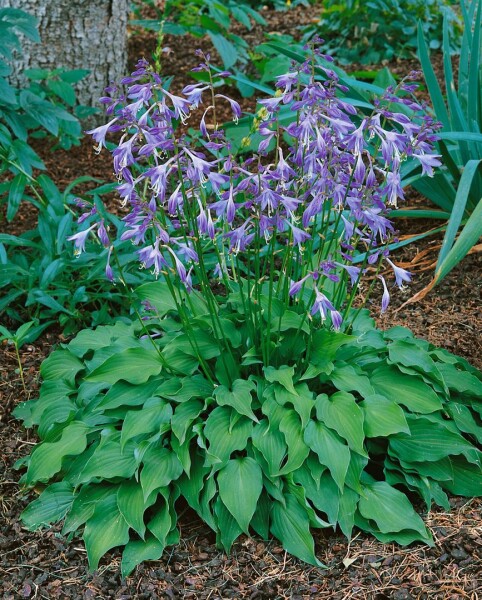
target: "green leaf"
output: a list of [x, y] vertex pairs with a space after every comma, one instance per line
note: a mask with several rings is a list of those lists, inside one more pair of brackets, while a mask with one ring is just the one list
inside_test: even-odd
[[482, 495], [482, 476], [481, 469], [479, 465], [470, 464], [461, 457], [455, 457], [450, 459], [452, 468], [452, 475], [453, 481], [443, 481], [443, 487], [453, 494], [461, 495], [469, 497], [478, 497]]
[[294, 410], [287, 410], [280, 422], [279, 426], [280, 430], [284, 435], [288, 449], [288, 460], [279, 471], [276, 475], [284, 475], [299, 468], [302, 465], [309, 453], [309, 448], [306, 444], [303, 438], [303, 432], [299, 416]]
[[376, 394], [366, 397], [364, 401], [359, 404], [364, 413], [364, 429], [366, 437], [385, 437], [398, 432], [410, 433], [410, 431], [403, 411], [399, 405], [383, 396]]
[[448, 456], [463, 454], [467, 460], [480, 466], [480, 452], [460, 435], [450, 430], [443, 425], [422, 417], [417, 418], [407, 417], [411, 435], [400, 433], [391, 437], [389, 441], [389, 451], [392, 455], [399, 456], [402, 460], [419, 462], [440, 460]]
[[330, 428], [335, 430], [340, 436], [346, 440], [350, 448], [362, 455], [366, 455], [364, 444], [364, 416], [353, 395], [347, 392], [338, 392], [329, 397], [325, 393], [318, 396], [316, 402], [317, 418], [325, 423]]
[[143, 459], [144, 466], [141, 472], [140, 481], [144, 495], [144, 499], [147, 500], [152, 492], [157, 489], [166, 487], [173, 481], [177, 480], [183, 471], [182, 465], [175, 453], [166, 448], [162, 448], [156, 445], [152, 445], [145, 453]]
[[72, 386], [74, 385], [76, 376], [84, 367], [83, 363], [76, 357], [67, 350], [60, 349], [54, 352], [45, 360], [43, 362], [40, 368], [40, 373], [43, 379], [56, 381], [65, 380], [68, 384]]
[[361, 396], [365, 397], [374, 393], [374, 391], [367, 376], [363, 375], [360, 375], [352, 365], [344, 365], [340, 366], [336, 365], [334, 370], [330, 374], [330, 379], [335, 387], [342, 391], [348, 392], [357, 391]]
[[389, 363], [396, 365], [402, 365], [413, 368], [428, 376], [430, 376], [437, 382], [444, 386], [444, 382], [442, 376], [434, 362], [427, 351], [420, 347], [416, 342], [403, 340], [396, 340], [388, 345], [389, 359]]
[[276, 401], [283, 407], [287, 402], [291, 403], [301, 419], [302, 424], [302, 428], [304, 428], [310, 419], [312, 410], [315, 404], [314, 394], [304, 382], [303, 384], [297, 384], [295, 387], [296, 394], [292, 394], [280, 385], [275, 385], [274, 392]]
[[10, 183], [8, 198], [7, 213], [7, 219], [10, 223], [17, 213], [22, 199], [24, 195], [25, 188], [27, 183], [27, 178], [22, 173], [18, 173], [13, 179]]
[[63, 458], [70, 455], [77, 455], [84, 451], [87, 444], [87, 433], [89, 429], [84, 423], [77, 421], [72, 421], [62, 432], [61, 438], [58, 441], [49, 443], [45, 442], [36, 447], [32, 454], [28, 470], [25, 476], [25, 482], [28, 486], [38, 481], [45, 481], [49, 479], [61, 469]]
[[96, 506], [99, 502], [108, 497], [116, 498], [117, 486], [103, 484], [83, 485], [80, 491], [75, 497], [74, 500], [65, 520], [62, 534], [65, 535], [76, 531], [80, 527], [92, 516]]
[[268, 465], [270, 476], [274, 476], [279, 472], [281, 463], [287, 453], [287, 448], [283, 434], [275, 428], [271, 427], [268, 419], [264, 419], [253, 428], [252, 437], [252, 442], [254, 447], [261, 452]]
[[188, 429], [191, 427], [193, 421], [199, 416], [203, 409], [203, 403], [197, 400], [190, 400], [192, 401], [182, 403], [176, 407], [174, 414], [171, 420], [172, 431], [179, 441], [180, 445], [184, 443]]
[[158, 560], [162, 555], [164, 551], [165, 545], [160, 542], [156, 537], [150, 535], [144, 540], [132, 540], [127, 543], [123, 552], [121, 566], [121, 573], [123, 578], [124, 578], [130, 575], [136, 566], [145, 561], [152, 560]]
[[127, 451], [123, 452], [117, 434], [115, 440], [108, 437], [102, 438], [100, 443], [86, 462], [84, 467], [81, 471], [76, 480], [76, 485], [88, 482], [96, 478], [103, 479], [110, 479], [118, 477], [129, 478], [133, 475], [137, 467], [137, 462], [134, 456], [134, 452], [132, 448]]
[[320, 462], [328, 468], [333, 478], [342, 492], [351, 457], [350, 448], [344, 444], [338, 435], [323, 423], [318, 421], [310, 421], [305, 431], [304, 436], [306, 442], [311, 449], [318, 455]]
[[155, 282], [143, 284], [135, 290], [136, 296], [141, 300], [148, 301], [156, 310], [156, 312], [159, 317], [163, 317], [168, 312], [177, 310], [176, 304], [174, 299], [171, 295], [167, 283], [161, 280]]
[[220, 497], [226, 507], [236, 520], [242, 530], [248, 535], [249, 524], [255, 511], [259, 497], [263, 488], [261, 468], [251, 457], [229, 460], [225, 467], [219, 471], [217, 479]]
[[278, 369], [274, 369], [276, 368], [269, 366], [263, 368], [264, 374], [267, 381], [272, 383], [276, 382], [283, 386], [287, 391], [295, 395], [297, 394], [293, 383], [294, 371], [294, 367], [283, 366]]
[[253, 412], [251, 407], [252, 401], [251, 393], [256, 387], [253, 381], [237, 379], [233, 382], [231, 390], [223, 385], [218, 386], [215, 390], [214, 394], [219, 405], [222, 406], [231, 406], [240, 414], [244, 415], [258, 423], [257, 418]]
[[482, 201], [479, 201], [473, 212], [453, 246], [442, 261], [438, 262], [435, 274], [434, 281], [439, 282], [464, 258], [471, 248], [475, 245], [482, 234]]
[[162, 362], [158, 355], [153, 349], [137, 348], [129, 348], [119, 353], [108, 358], [98, 367], [86, 377], [86, 381], [98, 381], [113, 384], [120, 380], [124, 380], [133, 384], [141, 384], [146, 383], [149, 378], [154, 375], [158, 375], [162, 369]]
[[223, 503], [219, 497], [218, 497], [215, 503], [214, 508], [217, 519], [217, 523], [219, 530], [217, 534], [217, 538], [226, 552], [229, 553], [233, 543], [239, 536], [242, 532], [242, 530], [233, 516]]
[[38, 499], [30, 503], [26, 509], [21, 513], [21, 518], [25, 527], [31, 531], [58, 521], [62, 519], [71, 507], [74, 499], [73, 487], [68, 482], [62, 481], [48, 486], [41, 494]]
[[135, 406], [142, 405], [152, 396], [159, 386], [159, 379], [155, 378], [143, 384], [134, 385], [121, 380], [115, 383], [109, 390], [101, 401], [96, 405], [95, 410], [101, 410], [103, 411], [116, 408], [123, 406]]
[[91, 518], [87, 521], [83, 536], [88, 556], [90, 571], [97, 569], [100, 558], [109, 550], [114, 547], [127, 544], [129, 540], [129, 527], [126, 521], [120, 512], [115, 497], [108, 497], [97, 504]]
[[169, 423], [172, 416], [172, 407], [164, 401], [159, 398], [151, 398], [142, 409], [138, 410], [127, 411], [122, 425], [121, 440], [121, 448], [124, 448], [126, 443], [131, 439], [139, 435], [146, 435], [158, 432], [163, 423]]
[[120, 512], [129, 526], [137, 532], [142, 539], [144, 539], [146, 529], [143, 518], [146, 507], [142, 487], [136, 482], [131, 480], [129, 481], [124, 481], [119, 487], [117, 494], [117, 503]]
[[204, 434], [209, 442], [209, 454], [216, 458], [221, 463], [226, 462], [234, 451], [240, 451], [246, 448], [247, 442], [252, 430], [252, 421], [242, 416], [234, 425], [230, 424], [233, 413], [232, 409], [228, 407], [217, 407], [212, 411], [207, 420], [204, 429]]
[[380, 532], [389, 534], [395, 532], [400, 532], [406, 530], [416, 530], [419, 534], [419, 539], [430, 542], [432, 538], [430, 534], [419, 515], [415, 511], [405, 495], [385, 482], [381, 481], [370, 484], [364, 486], [363, 491], [358, 504], [358, 508], [362, 516], [375, 522]]
[[235, 46], [229, 41], [220, 33], [216, 33], [208, 29], [207, 32], [214, 46], [218, 52], [223, 62], [224, 67], [228, 69], [234, 65], [238, 58], [238, 53]]
[[276, 538], [280, 540], [285, 550], [304, 561], [310, 564], [321, 567], [324, 566], [316, 557], [314, 551], [314, 541], [310, 531], [309, 519], [306, 511], [298, 502], [294, 496], [289, 493], [286, 497], [286, 505], [276, 501], [272, 504], [271, 516], [272, 520], [271, 525], [271, 531]]
[[399, 404], [406, 406], [410, 411], [426, 414], [440, 410], [443, 406], [440, 399], [430, 386], [415, 377], [403, 374], [397, 369], [393, 367], [382, 367], [374, 371], [370, 379], [371, 383], [376, 393], [384, 396], [388, 399]]
[[172, 527], [172, 521], [169, 509], [169, 505], [164, 497], [160, 497], [160, 502], [154, 508], [155, 513], [152, 519], [149, 521], [148, 526], [149, 531], [154, 535], [159, 542], [165, 546], [167, 543], [167, 538]]

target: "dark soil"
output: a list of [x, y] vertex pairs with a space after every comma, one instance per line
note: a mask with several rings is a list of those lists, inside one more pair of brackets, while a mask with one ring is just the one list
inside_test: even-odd
[[[434, 548], [418, 545], [406, 549], [395, 544], [385, 545], [359, 533], [350, 543], [337, 533], [317, 533], [317, 556], [329, 567], [324, 570], [307, 565], [289, 556], [276, 542], [242, 537], [236, 542], [229, 557], [215, 547], [213, 533], [193, 515], [180, 516], [181, 543], [167, 552], [161, 560], [143, 564], [125, 581], [119, 576], [120, 552], [110, 552], [95, 573], [88, 573], [86, 552], [80, 539], [67, 540], [59, 535], [59, 528], [33, 533], [22, 528], [19, 515], [32, 496], [18, 488], [18, 471], [13, 470], [13, 463], [31, 450], [36, 438], [11, 417], [11, 410], [19, 402], [36, 396], [39, 384], [39, 366], [55, 345], [64, 340], [58, 331], [48, 331], [34, 344], [22, 347], [20, 356], [26, 382], [23, 389], [14, 348], [3, 343], [0, 370], [0, 594], [3, 598], [142, 599], [153, 598], [214, 600], [231, 598], [266, 599], [428, 599], [478, 599], [482, 592], [482, 499], [451, 498], [452, 511], [449, 515], [438, 509], [422, 515], [436, 538]], [[397, 252], [394, 260], [414, 272], [414, 282], [404, 293], [394, 290], [390, 310], [377, 321], [382, 328], [400, 324], [411, 328], [415, 334], [466, 358], [476, 367], [482, 368], [481, 311], [481, 254], [471, 254], [420, 302], [402, 305], [430, 282], [441, 241], [440, 236], [433, 236]], [[86, 174], [107, 179], [111, 171], [109, 155], [95, 156], [88, 138], [74, 151], [51, 154], [43, 147], [38, 148], [47, 164], [48, 172], [61, 189], [74, 178]], [[200, 45], [208, 51], [208, 42], [170, 38], [164, 41], [173, 51], [165, 57], [166, 68], [178, 73], [187, 73], [193, 63], [192, 50]], [[270, 30], [290, 31], [295, 23], [304, 23], [317, 16], [303, 7], [289, 13], [263, 13], [269, 18]], [[131, 62], [141, 54], [148, 56], [154, 48], [155, 37], [136, 34], [131, 37]], [[9, 234], [35, 226], [35, 215], [27, 205], [8, 229]], [[421, 221], [397, 222], [402, 233], [411, 234], [429, 229], [433, 224]], [[415, 65], [400, 61], [391, 66], [402, 72], [408, 72]], [[408, 198], [408, 205], [419, 205], [425, 202], [413, 193]], [[259, 41], [260, 27], [248, 34], [253, 45]], [[379, 313], [376, 295], [373, 300], [373, 313]]]

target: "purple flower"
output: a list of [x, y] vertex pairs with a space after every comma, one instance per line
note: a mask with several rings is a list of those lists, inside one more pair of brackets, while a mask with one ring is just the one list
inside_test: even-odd
[[240, 106], [238, 102], [224, 95], [220, 94], [215, 94], [215, 98], [219, 97], [224, 99], [228, 101], [230, 103], [232, 112], [233, 112], [233, 120], [236, 124], [237, 123], [242, 113]]
[[89, 233], [97, 226], [96, 222], [87, 229], [79, 232], [67, 238], [68, 241], [74, 241], [74, 253], [77, 257], [80, 254], [85, 251], [85, 244]]
[[84, 132], [91, 135], [97, 143], [96, 152], [100, 152], [102, 147], [106, 147], [105, 140], [106, 136], [109, 131], [111, 127], [118, 119], [117, 116], [106, 124], [98, 127], [94, 129]]
[[390, 297], [388, 289], [384, 278], [382, 275], [378, 275], [378, 277], [382, 282], [384, 291], [383, 294], [381, 304], [381, 314], [383, 314], [387, 309], [390, 301]]
[[426, 175], [430, 177], [433, 177], [434, 172], [433, 168], [441, 165], [441, 161], [437, 159], [442, 155], [434, 154], [414, 154], [413, 156], [421, 163], [422, 169], [422, 175]]
[[404, 287], [402, 283], [411, 281], [411, 274], [404, 269], [395, 265], [391, 260], [386, 257], [387, 262], [391, 265], [392, 269], [393, 269], [396, 280], [396, 285], [401, 289]]

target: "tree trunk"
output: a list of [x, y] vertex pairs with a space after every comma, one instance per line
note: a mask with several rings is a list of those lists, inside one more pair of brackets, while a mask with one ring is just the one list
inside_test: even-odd
[[10, 7], [22, 9], [38, 18], [41, 44], [36, 44], [23, 37], [22, 42], [22, 53], [18, 55], [12, 65], [13, 71], [10, 80], [12, 84], [20, 84], [24, 81], [23, 70], [29, 68], [37, 68], [52, 69], [60, 67], [67, 69], [88, 69], [91, 73], [76, 85], [78, 100], [81, 104], [100, 107], [98, 100], [107, 84], [125, 75], [127, 51], [126, 27], [130, 0], [0, 0], [0, 7]]

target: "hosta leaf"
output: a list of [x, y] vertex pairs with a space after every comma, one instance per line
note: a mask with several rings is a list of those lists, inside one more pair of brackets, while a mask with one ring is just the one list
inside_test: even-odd
[[439, 363], [438, 367], [448, 388], [462, 394], [473, 394], [471, 395], [482, 397], [482, 381], [473, 375], [465, 371], [458, 370], [454, 365], [444, 363], [444, 364]]
[[310, 564], [318, 566], [324, 566], [316, 557], [314, 551], [314, 541], [310, 531], [310, 524], [306, 511], [298, 502], [294, 496], [289, 493], [286, 497], [286, 506], [279, 502], [274, 502], [272, 506], [271, 515], [271, 531], [276, 538], [281, 542], [285, 550], [304, 561]]
[[192, 423], [200, 414], [203, 409], [203, 403], [197, 400], [190, 400], [192, 401], [182, 403], [176, 407], [171, 422], [172, 431], [181, 444], [185, 441], [186, 434]]
[[389, 362], [395, 365], [403, 365], [408, 367], [412, 367], [424, 374], [432, 376], [434, 380], [444, 386], [444, 382], [442, 376], [435, 363], [427, 352], [421, 348], [415, 343], [402, 340], [397, 340], [388, 345], [389, 358]]
[[305, 431], [304, 436], [306, 442], [311, 449], [318, 455], [320, 462], [328, 467], [333, 478], [337, 484], [340, 490], [342, 490], [350, 461], [351, 455], [349, 447], [345, 444], [337, 434], [321, 422], [317, 421], [310, 421]]
[[387, 368], [383, 367], [375, 370], [370, 379], [376, 393], [382, 395], [398, 404], [404, 405], [411, 411], [426, 414], [440, 410], [443, 406], [440, 399], [430, 386], [425, 383], [421, 380], [403, 374], [397, 369], [393, 367]]
[[53, 380], [57, 382], [64, 380], [72, 386], [74, 385], [76, 375], [84, 368], [83, 363], [75, 356], [68, 351], [62, 349], [54, 352], [42, 363], [40, 370], [41, 375], [44, 380]]
[[108, 358], [91, 373], [86, 377], [87, 381], [97, 381], [113, 384], [120, 380], [124, 380], [133, 384], [144, 384], [152, 375], [158, 375], [162, 369], [162, 363], [160, 357], [153, 349], [137, 348], [129, 348]]
[[116, 498], [117, 486], [101, 484], [91, 485], [84, 485], [75, 497], [71, 508], [66, 517], [62, 531], [63, 536], [76, 530], [80, 527], [92, 516], [96, 506], [99, 502], [108, 497]]
[[303, 432], [298, 414], [293, 410], [288, 410], [282, 418], [279, 426], [281, 431], [284, 435], [288, 449], [288, 460], [276, 475], [284, 475], [296, 469], [303, 464], [309, 453], [309, 448], [306, 444], [303, 438]]
[[364, 375], [358, 374], [354, 367], [350, 365], [344, 365], [342, 366], [336, 366], [332, 373], [330, 373], [330, 379], [335, 387], [342, 391], [350, 392], [354, 391], [359, 393], [361, 396], [365, 397], [374, 393], [373, 389], [368, 378]]
[[338, 523], [343, 533], [350, 539], [355, 522], [356, 508], [360, 497], [358, 493], [345, 486], [345, 487], [340, 495], [339, 502], [339, 508]]
[[217, 519], [217, 523], [219, 530], [217, 536], [224, 550], [228, 553], [230, 552], [233, 542], [238, 538], [242, 531], [238, 523], [229, 510], [228, 510], [219, 497], [218, 497], [215, 503], [214, 508]]
[[259, 450], [268, 464], [269, 473], [272, 477], [279, 472], [281, 463], [288, 451], [283, 434], [276, 429], [271, 427], [267, 419], [264, 419], [253, 428], [252, 437], [253, 446]]
[[276, 400], [279, 404], [284, 406], [287, 402], [291, 403], [301, 419], [302, 423], [302, 428], [305, 428], [311, 416], [311, 412], [314, 406], [314, 395], [308, 387], [308, 385], [303, 383], [295, 386], [296, 394], [292, 394], [283, 387], [276, 384], [274, 391]]
[[260, 466], [251, 457], [231, 459], [224, 468], [219, 471], [217, 478], [220, 497], [226, 507], [236, 520], [243, 532], [248, 533], [249, 524], [255, 511], [259, 497], [263, 488], [262, 473]]
[[134, 452], [132, 448], [128, 451], [123, 452], [117, 435], [117, 439], [103, 439], [87, 461], [85, 466], [76, 480], [76, 484], [88, 482], [95, 478], [109, 479], [117, 477], [130, 478], [134, 473], [137, 467], [137, 462], [134, 456]]
[[477, 423], [468, 407], [459, 403], [451, 402], [448, 408], [451, 415], [460, 431], [473, 435], [481, 445], [482, 443], [482, 426]]
[[128, 576], [134, 569], [137, 565], [144, 561], [153, 560], [158, 560], [162, 555], [165, 547], [155, 536], [150, 535], [144, 540], [132, 540], [127, 543], [123, 552], [121, 566], [121, 573], [124, 578]]
[[410, 434], [396, 434], [389, 439], [389, 453], [403, 460], [419, 462], [430, 461], [437, 461], [451, 455], [458, 455], [463, 454], [469, 462], [476, 464], [480, 467], [482, 454], [475, 449], [471, 444], [460, 435], [439, 424], [422, 417], [418, 418], [408, 418]]
[[409, 433], [410, 431], [403, 411], [399, 405], [393, 401], [389, 400], [383, 396], [378, 394], [374, 394], [365, 398], [359, 405], [362, 409], [364, 413], [364, 429], [366, 437], [383, 437], [400, 432]]
[[482, 496], [482, 470], [479, 465], [471, 464], [461, 457], [454, 457], [450, 459], [452, 468], [453, 481], [443, 481], [443, 487], [453, 494], [461, 495], [469, 497], [473, 497]]
[[251, 521], [251, 526], [258, 535], [264, 540], [268, 539], [269, 533], [269, 518], [271, 502], [266, 492], [263, 492], [259, 498], [256, 510]]
[[156, 377], [146, 382], [145, 384], [135, 385], [123, 381], [119, 381], [114, 384], [105, 395], [101, 402], [96, 406], [95, 410], [106, 410], [120, 407], [121, 406], [136, 406], [144, 404], [154, 393], [159, 386], [159, 381]]
[[76, 455], [81, 453], [85, 448], [87, 444], [87, 437], [88, 427], [82, 422], [74, 421], [67, 426], [63, 431], [60, 439], [55, 442], [45, 442], [41, 444], [33, 451], [28, 470], [25, 476], [25, 483], [29, 485], [37, 481], [45, 481], [49, 479], [61, 469], [63, 458], [69, 455]]
[[294, 367], [283, 366], [278, 369], [270, 366], [264, 368], [264, 372], [266, 380], [272, 383], [276, 382], [283, 386], [287, 391], [295, 395], [297, 394], [293, 383], [294, 371]]
[[143, 459], [144, 465], [141, 473], [140, 480], [145, 500], [156, 489], [166, 487], [173, 481], [179, 478], [183, 470], [182, 465], [175, 453], [166, 448], [161, 448], [156, 445], [152, 445], [145, 453]]
[[430, 541], [431, 537], [422, 520], [413, 508], [405, 494], [394, 488], [387, 483], [382, 481], [378, 481], [364, 486], [363, 492], [358, 503], [358, 508], [362, 516], [375, 522], [381, 533], [387, 533], [400, 532], [404, 530], [414, 530], [420, 533], [420, 539]]
[[143, 540], [146, 529], [143, 518], [146, 507], [142, 488], [136, 481], [124, 481], [119, 487], [117, 494], [117, 502], [119, 510], [129, 526], [137, 532]]
[[233, 425], [231, 425], [232, 409], [228, 407], [216, 407], [209, 416], [204, 427], [204, 434], [209, 442], [209, 453], [223, 463], [228, 460], [232, 452], [245, 449], [248, 438], [252, 430], [252, 421], [243, 416]]
[[364, 421], [363, 412], [358, 405], [353, 395], [347, 392], [338, 392], [329, 397], [325, 393], [318, 396], [316, 402], [317, 416], [318, 420], [322, 421], [330, 428], [335, 430], [340, 436], [346, 440], [350, 448], [359, 453], [365, 455], [366, 453], [363, 443], [365, 438], [363, 425]]
[[173, 525], [168, 504], [165, 498], [163, 496], [160, 501], [154, 508], [154, 517], [149, 521], [148, 526], [149, 531], [150, 531], [162, 545], [167, 545], [167, 537]]
[[121, 446], [123, 449], [127, 441], [141, 434], [151, 434], [159, 431], [161, 424], [165, 423], [169, 423], [172, 416], [172, 406], [159, 398], [152, 398], [142, 409], [138, 410], [128, 411], [124, 419], [121, 435]]
[[97, 569], [100, 558], [109, 550], [114, 547], [127, 544], [129, 540], [129, 526], [120, 512], [118, 508], [116, 497], [108, 497], [97, 504], [92, 516], [86, 523], [83, 536], [88, 556], [90, 571]]
[[240, 414], [244, 415], [257, 422], [258, 420], [254, 414], [251, 407], [252, 401], [251, 393], [256, 387], [253, 381], [237, 379], [233, 382], [231, 390], [223, 385], [218, 386], [214, 393], [217, 401], [220, 406], [231, 406]]
[[62, 519], [70, 508], [74, 499], [73, 487], [67, 482], [58, 482], [47, 487], [41, 494], [38, 499], [30, 503], [26, 509], [21, 513], [21, 518], [26, 528], [32, 531]]

